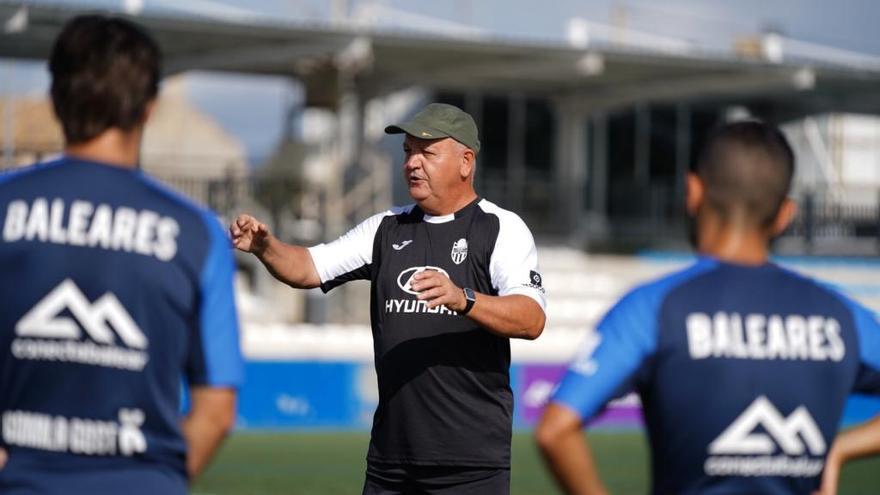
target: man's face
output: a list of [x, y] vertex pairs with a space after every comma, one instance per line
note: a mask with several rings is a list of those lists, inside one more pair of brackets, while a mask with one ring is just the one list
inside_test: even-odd
[[430, 140], [417, 138], [406, 134], [404, 144], [405, 160], [403, 170], [404, 178], [407, 184], [410, 196], [418, 203], [429, 201], [433, 198], [443, 201], [450, 192], [461, 186], [464, 180], [462, 176], [462, 165], [467, 149], [451, 138], [434, 139]]

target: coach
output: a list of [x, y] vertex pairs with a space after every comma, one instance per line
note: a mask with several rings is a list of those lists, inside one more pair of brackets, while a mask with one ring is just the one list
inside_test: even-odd
[[247, 215], [238, 216], [230, 229], [235, 247], [256, 255], [276, 278], [296, 288], [320, 287], [324, 292], [351, 280], [371, 280], [371, 319], [380, 400], [374, 418], [364, 493], [508, 493], [513, 400], [509, 382], [510, 338], [536, 339], [543, 331], [545, 300], [533, 237], [521, 218], [477, 196], [473, 186], [476, 156], [480, 147], [476, 125], [470, 115], [451, 105], [430, 104], [406, 123], [386, 127], [386, 134], [405, 134], [403, 175], [414, 203], [372, 216], [332, 243], [307, 248], [284, 244], [271, 235], [266, 225]]

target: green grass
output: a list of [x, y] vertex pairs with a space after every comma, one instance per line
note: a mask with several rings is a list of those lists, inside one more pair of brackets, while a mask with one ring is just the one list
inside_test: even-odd
[[[297, 433], [281, 432], [240, 432], [232, 436], [209, 468], [194, 487], [193, 493], [201, 495], [328, 494], [360, 494], [363, 481], [368, 434], [356, 432]], [[639, 433], [603, 433], [589, 434], [602, 477], [613, 493], [622, 495], [647, 493], [648, 473], [646, 447], [643, 436]], [[542, 465], [530, 436], [524, 433], [514, 435], [513, 446], [511, 493], [515, 495], [551, 494], [557, 491]], [[840, 494], [858, 495], [880, 493], [880, 458], [855, 462], [844, 469]]]

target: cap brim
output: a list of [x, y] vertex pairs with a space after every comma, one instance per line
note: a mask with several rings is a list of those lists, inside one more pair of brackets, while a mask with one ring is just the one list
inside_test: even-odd
[[386, 134], [402, 134], [404, 133], [420, 139], [440, 139], [448, 137], [452, 137], [447, 133], [443, 132], [431, 127], [422, 125], [414, 122], [407, 122], [400, 124], [387, 126], [384, 130]]

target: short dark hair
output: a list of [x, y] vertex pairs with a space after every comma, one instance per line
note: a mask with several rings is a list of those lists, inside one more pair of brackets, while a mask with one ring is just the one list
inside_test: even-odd
[[142, 122], [148, 103], [157, 96], [160, 76], [161, 54], [157, 44], [145, 31], [134, 23], [124, 19], [99, 15], [82, 15], [74, 18], [66, 23], [54, 44], [49, 61], [49, 69], [52, 77], [51, 94], [53, 105], [68, 144], [82, 143], [96, 137], [107, 129], [114, 128], [130, 131]]
[[711, 134], [699, 157], [695, 171], [705, 185], [705, 194], [707, 203], [727, 220], [738, 214], [749, 223], [765, 227], [772, 223], [789, 192], [794, 173], [795, 161], [793, 152], [785, 136], [777, 127], [758, 121], [742, 121], [724, 125]]

